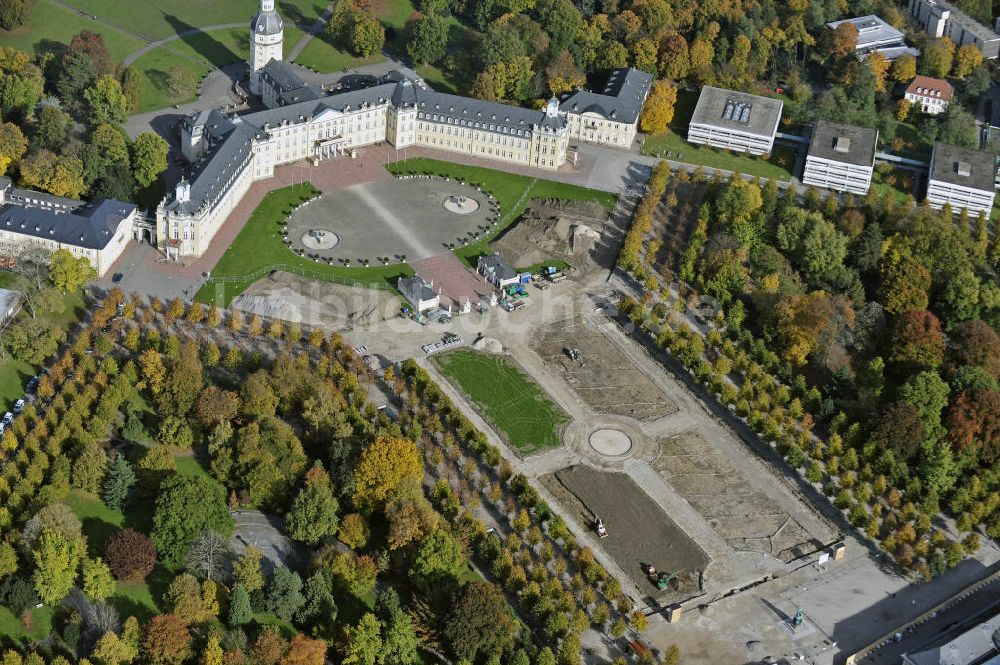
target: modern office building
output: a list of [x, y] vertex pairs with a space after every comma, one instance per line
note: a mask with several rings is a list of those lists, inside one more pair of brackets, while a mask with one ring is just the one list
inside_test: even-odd
[[583, 90], [572, 94], [561, 103], [560, 108], [567, 116], [570, 138], [593, 143], [629, 149], [635, 139], [639, 117], [653, 80], [650, 74], [634, 68], [613, 70], [601, 94]]
[[802, 182], [809, 185], [864, 195], [870, 187], [877, 144], [878, 130], [820, 120], [814, 128], [807, 154]]
[[873, 52], [879, 52], [891, 61], [903, 55], [919, 56], [920, 51], [909, 46], [905, 42], [905, 35], [881, 18], [875, 15], [868, 15], [860, 17], [844, 19], [826, 24], [830, 30], [834, 30], [841, 25], [846, 23], [853, 24], [857, 30], [857, 40], [855, 51], [858, 58], [863, 59]]
[[996, 157], [993, 153], [936, 142], [933, 148], [928, 181], [927, 200], [933, 208], [940, 209], [947, 204], [956, 215], [965, 207], [973, 217], [981, 212], [989, 215], [993, 205], [995, 193]]
[[929, 114], [939, 114], [946, 110], [954, 94], [954, 88], [947, 80], [919, 75], [907, 87], [904, 96], [915, 108]]
[[689, 125], [687, 140], [692, 143], [708, 145], [713, 147], [759, 155], [771, 152], [783, 108], [781, 100], [707, 86], [703, 86]]
[[1000, 55], [1000, 36], [992, 29], [976, 21], [947, 0], [908, 0], [908, 15], [917, 22], [930, 37], [935, 38], [949, 37], [957, 46], [972, 44], [981, 52], [984, 58], [991, 59]]
[[139, 209], [134, 204], [108, 199], [85, 202], [34, 191], [13, 187], [10, 178], [0, 176], [0, 257], [13, 261], [26, 252], [38, 251], [48, 254], [60, 249], [66, 249], [76, 256], [87, 258], [99, 276], [103, 276], [120, 256], [132, 235]]

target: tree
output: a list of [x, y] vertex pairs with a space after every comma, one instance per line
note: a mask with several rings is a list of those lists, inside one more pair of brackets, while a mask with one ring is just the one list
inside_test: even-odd
[[674, 113], [674, 108], [677, 98], [677, 87], [668, 81], [660, 80], [654, 83], [651, 92], [644, 105], [640, 119], [640, 126], [643, 131], [649, 133], [658, 133], [666, 130], [673, 119]]
[[578, 67], [571, 54], [567, 51], [562, 51], [553, 58], [545, 70], [546, 79], [550, 93], [555, 96], [574, 91], [586, 85], [586, 76]]
[[[164, 446], [155, 446], [149, 448], [137, 464], [138, 485], [143, 496], [150, 497], [156, 496], [160, 492], [160, 488], [167, 479], [176, 473], [176, 460], [170, 450]], [[159, 354], [149, 350], [143, 353], [143, 357], [148, 353], [152, 353], [159, 359]]]
[[169, 97], [175, 101], [179, 101], [189, 98], [195, 94], [198, 83], [195, 72], [185, 65], [180, 64], [176, 64], [171, 66], [167, 73], [166, 84], [166, 91]]
[[95, 86], [84, 91], [84, 99], [87, 105], [89, 122], [93, 125], [99, 125], [105, 123], [121, 125], [128, 119], [130, 102], [123, 92], [119, 81], [110, 75], [105, 75], [98, 79]]
[[103, 600], [111, 596], [115, 591], [115, 581], [109, 566], [99, 557], [85, 560], [82, 567], [83, 591], [89, 597], [95, 600]]
[[187, 556], [186, 563], [187, 570], [199, 578], [210, 580], [218, 580], [224, 577], [229, 570], [231, 557], [228, 541], [216, 532], [208, 530], [200, 533], [192, 540]]
[[[603, 69], [613, 69], [626, 67], [628, 63], [628, 51], [626, 47], [618, 41], [612, 40], [608, 40], [603, 42], [597, 51], [595, 65]], [[698, 47], [700, 43], [696, 40], [694, 47]]]
[[935, 371], [922, 371], [909, 379], [898, 389], [899, 400], [912, 406], [919, 412], [930, 440], [936, 440], [942, 432], [940, 420], [941, 412], [948, 403], [950, 388]]
[[331, 590], [331, 586], [326, 577], [321, 571], [317, 571], [306, 580], [303, 594], [304, 600], [295, 614], [295, 621], [300, 624], [313, 625], [333, 622], [336, 618], [338, 610]]
[[401, 548], [435, 530], [440, 520], [440, 516], [424, 495], [419, 481], [411, 478], [402, 483], [386, 503], [385, 513], [389, 528], [388, 539], [389, 548], [393, 550]]
[[288, 642], [281, 637], [276, 628], [272, 627], [268, 627], [261, 631], [253, 647], [253, 653], [254, 661], [260, 665], [277, 665], [284, 656], [288, 649]]
[[411, 37], [407, 44], [407, 52], [416, 63], [431, 64], [439, 62], [446, 54], [448, 35], [448, 23], [446, 19], [437, 15], [428, 15], [415, 22], [412, 29]]
[[339, 505], [333, 494], [333, 488], [328, 475], [318, 463], [305, 474], [303, 488], [299, 491], [286, 518], [286, 525], [289, 536], [314, 547], [324, 536], [336, 534], [338, 520], [337, 513]]
[[231, 595], [227, 622], [230, 627], [237, 627], [245, 625], [253, 619], [253, 613], [248, 592], [242, 584], [237, 583], [234, 587]]
[[830, 38], [828, 50], [830, 56], [839, 61], [847, 58], [853, 56], [858, 40], [858, 32], [857, 28], [853, 23], [847, 22], [843, 22], [833, 30]]
[[150, 539], [143, 534], [131, 528], [127, 528], [116, 533], [109, 540], [105, 548], [105, 556], [110, 569], [118, 580], [129, 582], [144, 580], [155, 567], [157, 556], [156, 548]]
[[49, 529], [44, 529], [32, 554], [35, 565], [33, 578], [35, 590], [43, 602], [50, 605], [55, 605], [65, 597], [73, 586], [81, 556], [79, 545], [58, 531]]
[[169, 612], [177, 617], [186, 625], [199, 624], [211, 620], [217, 612], [217, 606], [213, 607], [214, 599], [212, 604], [208, 603], [202, 587], [193, 575], [183, 572], [172, 580], [164, 596], [164, 601]]
[[130, 490], [136, 481], [136, 476], [129, 463], [122, 454], [118, 454], [110, 464], [109, 472], [104, 482], [102, 498], [109, 508], [116, 510], [120, 510], [126, 502]]
[[965, 147], [974, 148], [978, 146], [978, 132], [975, 118], [959, 104], [949, 104], [940, 118], [937, 140]]
[[953, 41], [947, 37], [929, 40], [925, 46], [923, 55], [920, 61], [921, 71], [925, 75], [938, 78], [944, 78], [952, 68], [956, 48]]
[[379, 657], [382, 650], [382, 640], [380, 635], [381, 627], [380, 623], [374, 614], [365, 613], [356, 626], [347, 626], [344, 631], [345, 637], [343, 644], [343, 657], [341, 662], [345, 665], [376, 665], [379, 661]]
[[456, 657], [474, 662], [478, 657], [494, 653], [501, 653], [511, 645], [517, 629], [502, 591], [495, 585], [486, 581], [471, 581], [465, 586], [456, 599], [448, 620], [443, 630], [443, 634]]
[[889, 350], [889, 360], [905, 370], [917, 370], [933, 369], [939, 366], [943, 360], [946, 342], [941, 330], [940, 323], [934, 314], [924, 309], [904, 312], [898, 316], [892, 327]]
[[76, 291], [87, 281], [96, 277], [96, 272], [86, 257], [75, 257], [68, 249], [59, 249], [52, 253], [50, 260], [49, 276], [53, 284], [64, 293]]
[[58, 156], [47, 150], [40, 150], [21, 162], [20, 173], [22, 182], [26, 187], [42, 190], [58, 196], [70, 198], [79, 198], [85, 189], [82, 161], [74, 157]]
[[579, 11], [570, 0], [538, 0], [535, 5], [535, 13], [541, 26], [550, 37], [550, 52], [557, 53], [569, 49], [577, 33], [584, 24], [583, 19]]
[[122, 71], [120, 80], [123, 92], [129, 102], [129, 110], [134, 113], [138, 109], [144, 86], [143, 77], [139, 70], [131, 66], [125, 66]]
[[466, 558], [461, 546], [452, 536], [442, 528], [425, 537], [420, 543], [409, 571], [409, 577], [417, 587], [426, 593], [432, 590], [450, 594], [465, 571], [466, 567]]
[[89, 660], [100, 665], [126, 665], [134, 660], [138, 654], [137, 645], [133, 645], [112, 631], [108, 631], [98, 639], [90, 656]]
[[892, 79], [898, 82], [909, 82], [916, 76], [917, 70], [917, 62], [915, 57], [911, 55], [903, 55], [898, 58], [892, 63], [891, 72]]
[[243, 586], [247, 592], [251, 593], [265, 587], [265, 580], [261, 568], [262, 551], [252, 545], [247, 545], [240, 557], [233, 567], [233, 575], [237, 582]]
[[243, 382], [240, 389], [241, 404], [241, 413], [250, 418], [260, 419], [274, 415], [278, 405], [278, 398], [271, 386], [266, 372], [258, 371], [249, 375]]
[[7, 542], [2, 542], [0, 545], [0, 580], [1, 582], [4, 578], [17, 572], [18, 568], [18, 562], [17, 553], [13, 545]]
[[203, 652], [200, 665], [223, 665], [224, 661], [224, 653], [221, 647], [219, 636], [214, 634], [209, 637]]
[[6, 30], [13, 30], [23, 25], [26, 21], [34, 5], [35, 0], [4, 0], [0, 5], [0, 27]]
[[165, 481], [155, 503], [152, 538], [166, 567], [175, 570], [182, 566], [191, 543], [196, 535], [204, 531], [215, 531], [227, 539], [232, 533], [234, 522], [228, 511], [225, 489], [214, 481], [203, 476], [185, 477], [177, 475]]
[[983, 390], [960, 394], [948, 408], [945, 421], [948, 439], [957, 451], [969, 451], [973, 456], [983, 460], [987, 463], [993, 463], [1000, 458], [1000, 393], [994, 390]]
[[28, 141], [18, 126], [13, 123], [4, 123], [0, 122], [0, 175], [6, 174], [10, 167], [15, 165], [20, 161], [27, 151], [28, 147]]
[[379, 437], [363, 451], [354, 472], [354, 504], [360, 506], [371, 506], [384, 503], [395, 490], [408, 479], [420, 480], [423, 476], [423, 464], [418, 450], [412, 441], [398, 437]]
[[351, 51], [358, 57], [369, 57], [381, 51], [385, 41], [385, 30], [379, 21], [368, 12], [356, 11], [351, 26], [349, 43]]
[[949, 354], [950, 358], [950, 364], [956, 367], [965, 366], [972, 366], [981, 368], [994, 378], [1000, 378], [1000, 337], [995, 330], [986, 323], [980, 320], [959, 323], [950, 333], [951, 349]]
[[86, 56], [94, 66], [94, 70], [101, 76], [109, 74], [114, 70], [114, 63], [101, 34], [85, 29], [73, 36], [67, 49], [67, 53], [78, 53]]
[[417, 650], [418, 644], [417, 636], [410, 616], [400, 607], [398, 597], [394, 589], [388, 588], [379, 594], [376, 604], [376, 610], [383, 627], [382, 634], [383, 643], [379, 658], [379, 662], [403, 665], [413, 665], [420, 660]]
[[310, 638], [299, 632], [292, 639], [287, 653], [281, 661], [280, 665], [325, 665], [326, 645], [322, 640]]
[[983, 63], [983, 56], [975, 44], [971, 43], [962, 46], [958, 48], [954, 58], [953, 75], [959, 79], [964, 79]]
[[290, 570], [286, 567], [282, 566], [275, 569], [267, 591], [267, 605], [269, 610], [279, 618], [289, 620], [305, 602], [305, 598], [302, 594], [303, 583], [301, 577], [295, 572]]
[[136, 137], [132, 147], [132, 166], [136, 183], [141, 187], [145, 188], [154, 183], [157, 179], [167, 168], [167, 155], [169, 146], [165, 140], [154, 132], [143, 132]]
[[55, 86], [59, 97], [67, 107], [74, 111], [82, 110], [84, 99], [84, 92], [92, 87], [98, 78], [98, 73], [91, 60], [86, 54], [67, 51], [62, 58], [59, 76]]
[[337, 536], [339, 540], [352, 549], [358, 550], [365, 545], [370, 535], [370, 529], [363, 515], [356, 513], [351, 513], [341, 518]]
[[897, 315], [909, 310], [926, 310], [929, 300], [929, 292], [931, 284], [931, 276], [929, 270], [922, 264], [907, 253], [890, 249], [883, 257], [880, 265], [881, 277], [881, 297], [886, 313], [890, 315]]
[[147, 661], [152, 665], [180, 665], [191, 656], [191, 636], [186, 626], [177, 616], [170, 614], [163, 614], [152, 617], [147, 625], [142, 644], [142, 651]]

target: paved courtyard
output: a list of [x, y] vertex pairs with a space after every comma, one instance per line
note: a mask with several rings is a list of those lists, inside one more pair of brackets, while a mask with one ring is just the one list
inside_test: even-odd
[[[356, 266], [363, 258], [378, 264], [380, 257], [387, 257], [393, 262], [418, 260], [449, 251], [449, 245], [459, 245], [490, 228], [495, 215], [489, 196], [471, 186], [440, 178], [409, 178], [360, 183], [328, 193], [296, 210], [289, 218], [287, 228], [291, 248], [343, 264], [348, 260]], [[321, 232], [321, 237], [309, 236], [315, 231]], [[464, 207], [455, 206], [461, 201]]]

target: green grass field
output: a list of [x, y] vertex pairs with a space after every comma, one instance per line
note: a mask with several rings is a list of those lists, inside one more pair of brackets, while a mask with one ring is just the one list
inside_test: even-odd
[[536, 383], [507, 358], [482, 354], [469, 350], [457, 350], [435, 358], [435, 362], [441, 371], [461, 389], [515, 450], [524, 455], [559, 446], [562, 426], [567, 422], [568, 416]]
[[382, 60], [382, 55], [376, 55], [369, 58], [358, 58], [334, 45], [329, 36], [324, 32], [314, 37], [306, 46], [295, 61], [295, 63], [322, 73], [330, 73], [374, 63]]
[[[268, 193], [252, 215], [240, 233], [212, 270], [212, 278], [240, 277], [271, 266], [281, 265], [302, 271], [306, 276], [333, 282], [387, 288], [393, 288], [399, 276], [414, 273], [408, 266], [400, 264], [386, 266], [354, 267], [332, 266], [315, 262], [292, 253], [283, 243], [279, 234], [279, 223], [286, 218], [293, 205], [312, 196], [315, 190], [309, 185], [295, 185]], [[253, 279], [226, 281], [209, 281], [199, 291], [195, 298], [205, 303], [216, 302], [226, 306], [261, 275]]]
[[[0, 638], [8, 638], [16, 642], [23, 640], [29, 643], [39, 641], [49, 636], [52, 630], [52, 621], [56, 609], [47, 606], [40, 608], [33, 608], [29, 610], [31, 615], [31, 629], [27, 630], [19, 617], [14, 616], [7, 607], [0, 607]], [[6, 644], [6, 639], [0, 640]]]
[[116, 61], [121, 61], [124, 57], [143, 46], [142, 41], [122, 31], [83, 17], [66, 7], [52, 0], [38, 0], [34, 7], [26, 24], [13, 31], [0, 30], [0, 45], [24, 51], [33, 54], [36, 45], [47, 40], [68, 44], [74, 35], [84, 29], [101, 34], [110, 53]]
[[388, 165], [388, 169], [396, 174], [429, 173], [452, 178], [479, 185], [495, 196], [500, 205], [501, 219], [495, 231], [478, 242], [456, 250], [455, 254], [471, 265], [478, 256], [488, 252], [488, 243], [519, 217], [533, 198], [545, 198], [571, 200], [593, 200], [612, 208], [617, 200], [616, 194], [563, 183], [504, 172], [486, 168], [470, 166], [428, 158], [413, 158]]

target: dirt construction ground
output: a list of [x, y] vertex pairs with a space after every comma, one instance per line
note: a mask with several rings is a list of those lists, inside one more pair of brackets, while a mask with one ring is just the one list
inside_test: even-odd
[[[564, 507], [578, 518], [579, 522], [592, 524], [595, 515], [601, 517], [608, 530], [608, 536], [601, 540], [601, 546], [613, 556], [616, 561], [643, 593], [655, 596], [661, 603], [673, 597], [687, 597], [700, 591], [700, 574], [710, 560], [705, 552], [626, 474], [600, 471], [578, 464], [542, 478], [542, 482]], [[652, 563], [659, 572], [677, 574], [669, 590], [661, 593], [646, 574], [646, 567]]]
[[815, 551], [821, 544], [810, 537], [809, 533], [771, 498], [753, 488], [747, 479], [730, 459], [696, 432], [686, 432], [681, 434], [662, 438], [656, 443], [657, 454], [651, 464], [677, 492], [703, 515], [716, 532], [736, 550], [766, 553], [788, 562], [808, 551]]
[[[677, 412], [677, 407], [656, 384], [618, 351], [602, 332], [586, 325], [580, 318], [553, 323], [543, 329], [534, 339], [533, 348], [542, 358], [547, 368], [567, 382], [574, 390], [596, 413], [630, 417], [646, 423]], [[566, 352], [569, 347], [580, 350], [580, 360], [572, 361]]]

